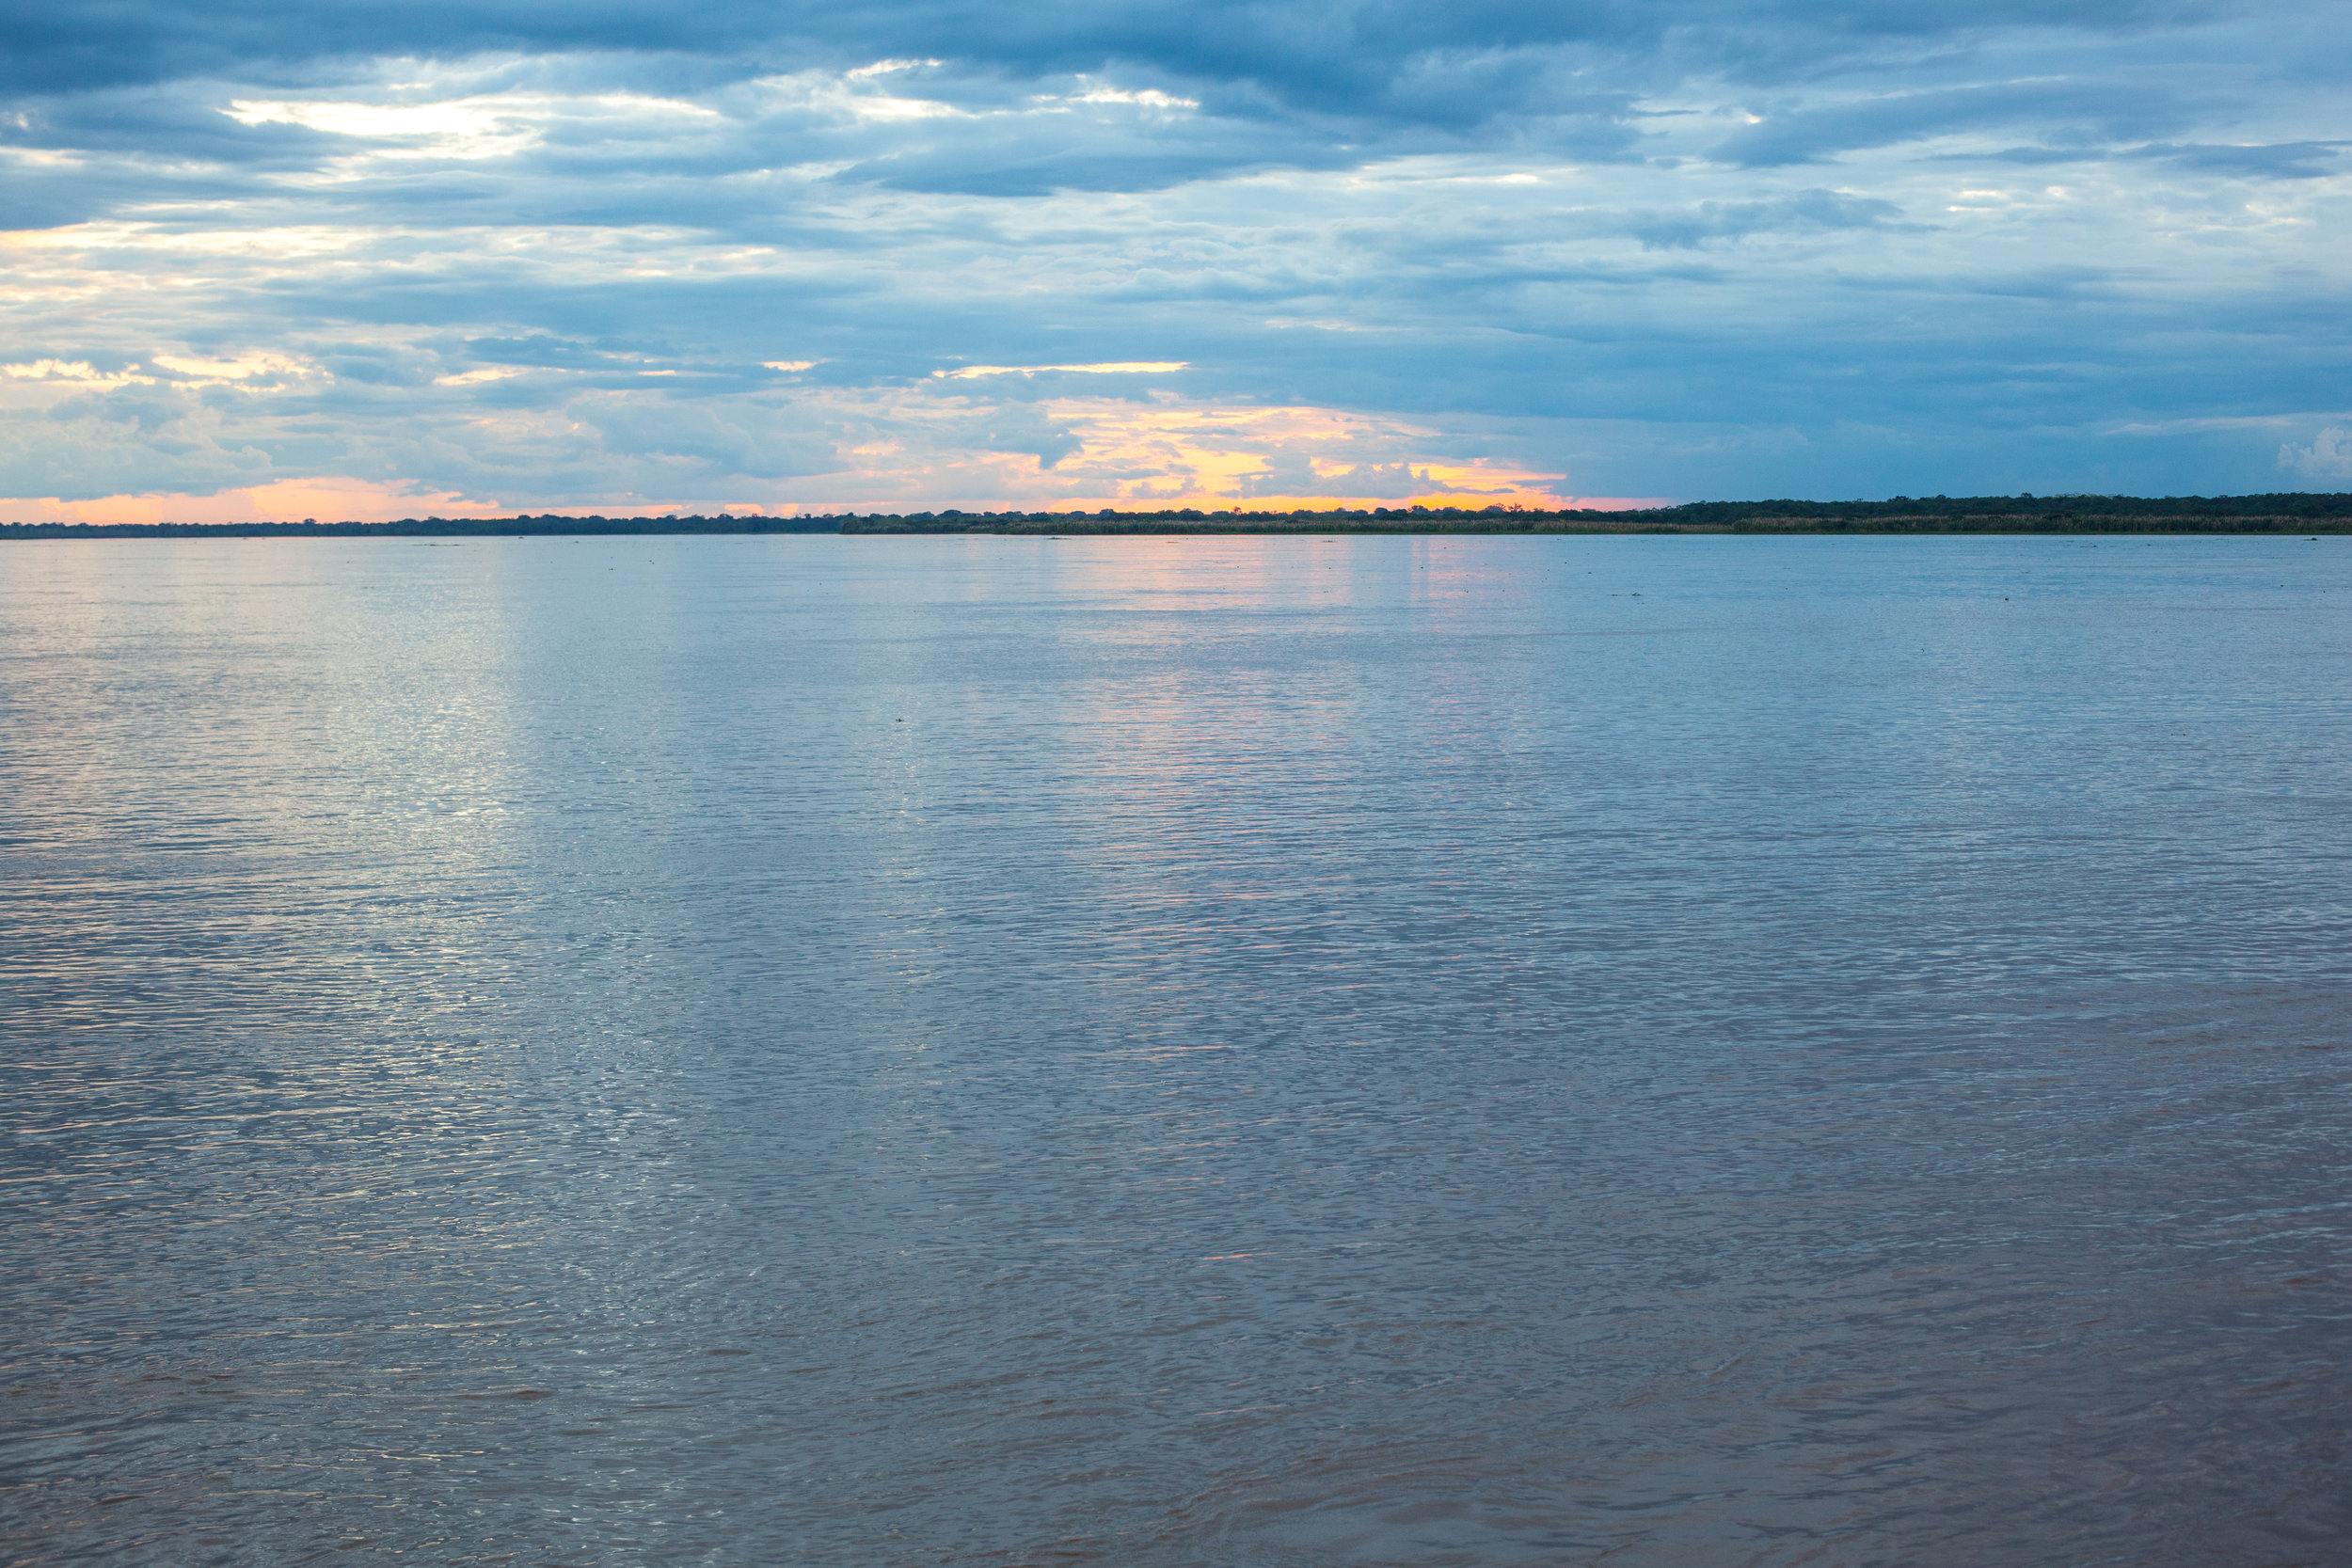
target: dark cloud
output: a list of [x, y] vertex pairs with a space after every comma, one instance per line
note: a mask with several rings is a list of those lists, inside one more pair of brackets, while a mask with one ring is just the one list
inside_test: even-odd
[[977, 450], [1035, 456], [1044, 470], [1049, 470], [1082, 448], [1081, 438], [1068, 422], [1056, 420], [1041, 412], [1017, 404], [951, 425], [951, 433]]
[[2300, 141], [2265, 145], [2196, 144], [2183, 145], [2155, 145], [2133, 150], [2133, 156], [2155, 158], [2195, 171], [2280, 179], [2317, 179], [2339, 173], [2341, 153], [2352, 141]]
[[464, 356], [485, 365], [605, 371], [644, 357], [645, 344], [596, 345], [543, 334], [510, 338], [481, 337], [465, 341]]
[[829, 443], [820, 436], [781, 435], [755, 413], [725, 404], [677, 401], [666, 397], [650, 400], [631, 399], [599, 407], [590, 414], [606, 451], [626, 457], [653, 457], [685, 468], [694, 477], [780, 479], [824, 472], [835, 467]]
[[2085, 144], [2010, 148], [1977, 156], [1977, 161], [2032, 166], [2080, 165], [2123, 160], [2158, 162], [2194, 173], [2254, 179], [2300, 180], [2326, 178], [2341, 172], [2343, 152], [2352, 142], [2307, 140], [2268, 144], [2202, 144], [2150, 143], [2136, 145]]
[[1034, 75], [1134, 66], [1191, 81], [1255, 84], [1282, 102], [1334, 113], [1426, 114], [1446, 121], [1474, 119], [1539, 87], [1544, 72], [1526, 54], [1569, 48], [1647, 52], [1674, 39], [1684, 52], [1734, 59], [1755, 55], [1759, 36], [1804, 45], [1816, 59], [1888, 43], [1973, 38], [2000, 27], [2130, 29], [2215, 14], [2215, 7], [2158, 3], [1825, 4], [1683, 0], [1547, 6], [1509, 0], [1436, 6], [1410, 0], [1179, 0], [1116, 6], [1087, 0], [879, 3], [826, 0], [783, 8], [703, 4], [666, 7], [523, 0], [387, 6], [364, 0], [229, 0], [197, 8], [166, 0], [74, 1], [12, 9], [0, 24], [0, 87], [39, 91], [211, 76], [293, 74], [315, 59], [398, 55], [447, 59], [489, 53], [628, 53], [723, 57], [751, 71], [847, 64], [897, 55], [962, 59]]

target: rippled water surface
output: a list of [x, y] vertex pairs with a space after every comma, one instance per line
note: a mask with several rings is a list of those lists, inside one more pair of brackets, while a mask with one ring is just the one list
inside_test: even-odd
[[1030, 1564], [2272, 1564], [2352, 1562], [2346, 999], [2352, 955], [2352, 540], [943, 540], [778, 538], [10, 543], [0, 556], [0, 1561]]

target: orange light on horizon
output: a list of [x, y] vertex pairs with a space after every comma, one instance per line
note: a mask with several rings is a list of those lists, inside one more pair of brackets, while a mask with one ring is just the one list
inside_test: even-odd
[[73, 500], [52, 498], [0, 498], [0, 520], [82, 523], [100, 525], [177, 523], [212, 525], [298, 520], [377, 522], [421, 515], [469, 517], [508, 515], [516, 509], [447, 492], [421, 491], [404, 484], [318, 475], [225, 489], [207, 495], [182, 492], [124, 494]]
[[414, 516], [479, 517], [553, 512], [630, 516], [746, 511], [776, 515], [965, 511], [1281, 513], [1428, 509], [1619, 510], [1673, 503], [1663, 497], [1578, 496], [1565, 491], [1562, 473], [1534, 470], [1486, 457], [1428, 457], [1448, 440], [1443, 433], [1387, 417], [1310, 405], [1245, 406], [1062, 398], [1033, 405], [1073, 447], [1051, 462], [1029, 451], [962, 447], [962, 430], [985, 404], [959, 397], [911, 399], [867, 410], [860, 439], [834, 447], [832, 472], [797, 480], [741, 483], [723, 503], [706, 495], [690, 500], [623, 489], [554, 500], [532, 495], [523, 475], [504, 495], [485, 499], [413, 481], [363, 480], [332, 474], [287, 478], [215, 492], [129, 493], [74, 500], [47, 498], [0, 499], [0, 521], [233, 524], [294, 520], [378, 522]]

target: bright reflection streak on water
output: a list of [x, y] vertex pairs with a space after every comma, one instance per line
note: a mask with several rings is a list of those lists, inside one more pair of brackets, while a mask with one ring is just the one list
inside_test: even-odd
[[786, 540], [13, 544], [0, 565], [0, 1530], [8, 1561], [296, 1562], [315, 1554], [548, 1562], [2239, 1563], [2340, 1560], [2347, 1538], [2344, 990], [2352, 938], [2352, 551], [2344, 540]]

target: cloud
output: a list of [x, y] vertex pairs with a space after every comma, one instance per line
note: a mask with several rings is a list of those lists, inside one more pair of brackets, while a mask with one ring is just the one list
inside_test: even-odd
[[[103, 474], [210, 471], [221, 495], [280, 495], [270, 486], [326, 483], [305, 467], [323, 451], [362, 452], [373, 467], [426, 477], [348, 482], [372, 495], [427, 493], [513, 505], [543, 500], [604, 509], [704, 505], [716, 500], [779, 508], [832, 504], [905, 508], [948, 496], [1020, 506], [1135, 504], [1220, 506], [1307, 500], [1440, 504], [1469, 499], [1546, 504], [1560, 475], [1500, 458], [1497, 431], [1484, 421], [1403, 421], [1313, 406], [1242, 408], [1162, 395], [1150, 402], [1075, 396], [1005, 407], [939, 380], [880, 389], [811, 388], [706, 398], [644, 398], [587, 386], [548, 404], [450, 409], [424, 426], [339, 421], [332, 404], [305, 396], [281, 415], [253, 398], [229, 406], [181, 399], [143, 424], [117, 404], [60, 404], [75, 462], [60, 463], [56, 444], [0, 445], [0, 486], [17, 497], [0, 514], [79, 516], [148, 504], [105, 488]], [[194, 489], [177, 492], [182, 513], [205, 512]]]
[[0, 374], [15, 380], [52, 381], [93, 388], [113, 388], [135, 385], [148, 386], [155, 384], [155, 378], [138, 373], [140, 367], [135, 364], [118, 372], [102, 372], [87, 361], [44, 358], [27, 362], [0, 364]]
[[1041, 373], [1129, 374], [1152, 374], [1178, 372], [1188, 368], [1184, 361], [1115, 361], [1098, 363], [1018, 366], [969, 365], [931, 372], [936, 377], [958, 380], [1004, 375], [1031, 376]]
[[2291, 443], [2280, 447], [2279, 453], [2279, 467], [2307, 478], [2330, 483], [2352, 480], [2352, 432], [2341, 426], [2329, 426], [2319, 431], [2308, 445], [2298, 447]]
[[[2327, 5], [1931, 3], [1895, 8], [1678, 0], [1630, 8], [1269, 0], [1090, 7], [555, 8], [502, 0], [401, 8], [73, 0], [0, 18], [0, 488], [30, 497], [237, 494], [295, 475], [524, 500], [1046, 502], [1083, 498], [1562, 494], [1565, 483], [1622, 495], [2259, 487], [2279, 478], [2277, 420], [2340, 404], [2347, 172], [2336, 84], [2352, 62], [2352, 19]], [[1276, 409], [1341, 422], [1302, 436]]]
[[1820, 189], [1812, 189], [1767, 200], [1725, 202], [1707, 200], [1683, 213], [1650, 214], [1635, 218], [1628, 227], [1647, 246], [1662, 248], [1693, 248], [1711, 239], [1738, 238], [1772, 231], [1852, 230], [1886, 227], [1901, 218], [1901, 209], [1887, 200]]
[[2153, 123], [2177, 124], [2184, 113], [2176, 99], [2119, 83], [2057, 80], [2013, 82], [1887, 93], [1817, 105], [1800, 105], [1760, 119], [1712, 148], [1712, 157], [1752, 168], [1823, 161], [1842, 153], [2023, 124], [2054, 124], [2071, 131], [2087, 128], [2085, 138], [2128, 136]]
[[1491, 0], [1439, 7], [1353, 0], [1309, 5], [1251, 0], [1134, 0], [1120, 7], [979, 3], [944, 8], [926, 0], [818, 0], [786, 8], [685, 4], [668, 7], [548, 6], [536, 0], [424, 0], [399, 8], [234, 0], [197, 8], [162, 0], [68, 1], [0, 22], [0, 52], [9, 87], [97, 86], [211, 75], [286, 78], [371, 57], [453, 58], [499, 52], [529, 56], [609, 53], [771, 62], [793, 58], [880, 77], [959, 58], [1031, 75], [1118, 66], [1205, 82], [1252, 84], [1268, 92], [1314, 103], [1355, 101], [1399, 78], [1493, 89], [1518, 57], [1569, 51], [1652, 54], [1675, 47], [1702, 61], [1823, 62], [1896, 51], [1915, 55], [2009, 30], [2089, 29], [2112, 37], [2233, 12], [2166, 0], [1961, 5], [1949, 0], [1902, 6], [1824, 6], [1817, 0], [1657, 0], [1640, 7], [1542, 7]]
[[160, 353], [151, 356], [155, 368], [171, 373], [180, 385], [190, 387], [264, 385], [309, 378], [316, 374], [316, 367], [303, 357], [262, 350], [249, 350], [240, 354], [219, 357]]
[[2132, 150], [2131, 156], [2161, 159], [2188, 170], [2276, 179], [2324, 179], [2337, 172], [2337, 160], [2350, 143], [2340, 141], [2300, 141], [2276, 144], [2222, 144], [2153, 145]]

